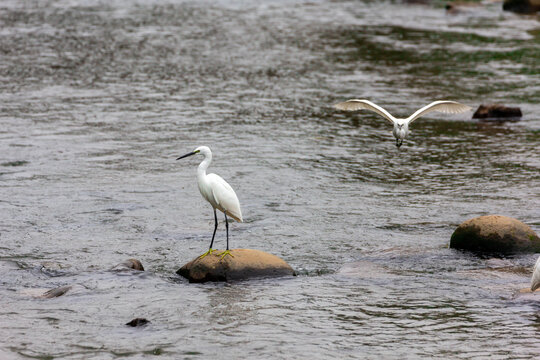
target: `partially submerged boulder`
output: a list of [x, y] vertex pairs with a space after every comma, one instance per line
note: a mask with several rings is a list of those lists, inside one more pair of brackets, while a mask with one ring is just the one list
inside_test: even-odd
[[520, 107], [508, 107], [504, 105], [500, 104], [481, 104], [475, 112], [472, 117], [473, 119], [502, 120], [518, 120], [522, 117], [522, 113]]
[[67, 286], [63, 286], [52, 289], [45, 292], [42, 296], [44, 298], [53, 298], [61, 296], [68, 292], [68, 291], [72, 289], [72, 285], [65, 285]]
[[141, 271], [145, 271], [143, 266], [141, 262], [140, 261], [136, 259], [130, 258], [121, 263], [118, 264], [111, 268], [111, 271], [120, 271], [118, 272], [125, 271], [129, 271], [134, 270]]
[[222, 258], [221, 254], [224, 250], [216, 250], [210, 254], [203, 257], [198, 257], [180, 268], [176, 273], [186, 278], [191, 282], [201, 283], [211, 281], [219, 281], [242, 280], [258, 277], [274, 277], [291, 276], [295, 275], [294, 270], [282, 259], [274, 255], [259, 250], [249, 249], [234, 249], [229, 251], [232, 256], [227, 255]]
[[474, 218], [466, 221], [459, 225], [452, 235], [450, 242], [450, 248], [467, 250], [480, 253], [507, 254], [522, 252], [540, 252], [540, 239], [536, 233], [527, 225], [516, 219], [499, 215], [488, 215]]

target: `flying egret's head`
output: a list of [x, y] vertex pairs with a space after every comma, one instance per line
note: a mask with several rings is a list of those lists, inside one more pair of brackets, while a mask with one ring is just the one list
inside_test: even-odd
[[198, 147], [193, 151], [177, 158], [176, 160], [179, 160], [183, 158], [198, 154], [199, 153], [203, 154], [206, 157], [211, 156], [211, 152], [209, 148], [206, 146], [201, 146], [199, 147]]

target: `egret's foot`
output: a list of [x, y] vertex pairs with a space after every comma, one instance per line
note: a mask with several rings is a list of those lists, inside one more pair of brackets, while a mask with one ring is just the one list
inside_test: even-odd
[[221, 260], [227, 255], [232, 256], [230, 257], [234, 257], [229, 250], [227, 250], [223, 252], [217, 255], [222, 257], [221, 258], [220, 260]]
[[200, 256], [199, 257], [198, 259], [201, 259], [208, 255], [212, 254], [215, 250], [216, 252], [216, 250], [210, 248], [209, 250]]

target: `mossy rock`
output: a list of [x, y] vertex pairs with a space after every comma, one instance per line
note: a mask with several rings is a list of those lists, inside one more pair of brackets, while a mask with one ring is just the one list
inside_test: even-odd
[[211, 281], [221, 281], [242, 280], [260, 277], [273, 277], [294, 276], [295, 272], [285, 261], [274, 255], [259, 250], [247, 249], [234, 249], [229, 251], [232, 256], [227, 255], [222, 258], [221, 254], [224, 250], [215, 250], [213, 253], [203, 257], [198, 257], [181, 267], [176, 273], [186, 278], [191, 282], [200, 283]]
[[540, 239], [536, 233], [527, 225], [516, 219], [499, 215], [487, 215], [468, 220], [459, 225], [452, 235], [450, 242], [450, 248], [466, 250], [480, 253], [499, 254], [509, 254], [523, 252], [540, 252]]

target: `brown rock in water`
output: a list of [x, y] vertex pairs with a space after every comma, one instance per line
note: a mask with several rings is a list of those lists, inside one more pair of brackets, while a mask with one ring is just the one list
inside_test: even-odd
[[198, 257], [180, 268], [177, 273], [192, 282], [200, 283], [210, 281], [219, 281], [242, 280], [257, 277], [271, 277], [294, 276], [295, 272], [285, 261], [274, 255], [259, 250], [247, 249], [234, 249], [230, 251], [233, 257], [227, 255], [222, 259], [220, 254], [224, 250], [215, 250], [213, 253], [202, 258]]
[[139, 260], [135, 259], [131, 258], [133, 259], [127, 259], [127, 260], [123, 262], [118, 264], [111, 269], [111, 271], [121, 271], [132, 270], [145, 271], [143, 266], [141, 262]]
[[488, 104], [486, 105], [482, 104], [478, 108], [473, 115], [472, 119], [497, 119], [510, 118], [517, 119], [522, 117], [522, 113], [519, 107], [508, 107], [504, 105], [500, 104]]
[[527, 225], [516, 219], [499, 215], [488, 215], [474, 218], [466, 221], [459, 225], [452, 235], [450, 242], [450, 248], [467, 250], [481, 253], [508, 254], [520, 252], [540, 252], [540, 239], [536, 233]]
[[534, 13], [540, 11], [540, 0], [505, 0], [503, 4], [503, 10], [510, 11], [523, 14], [527, 14]]

